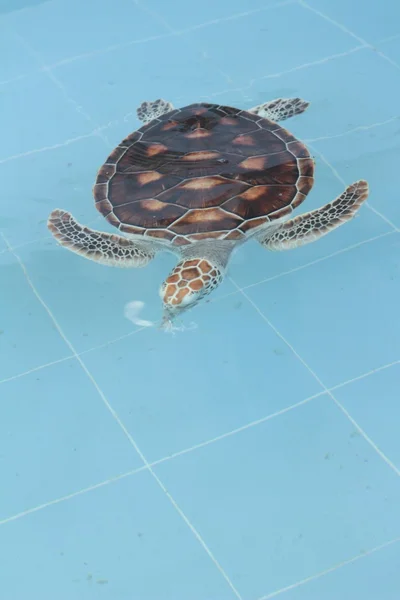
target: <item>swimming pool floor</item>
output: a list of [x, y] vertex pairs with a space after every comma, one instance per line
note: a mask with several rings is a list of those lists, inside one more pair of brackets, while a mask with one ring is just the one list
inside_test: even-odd
[[[400, 5], [393, 1], [333, 0], [204, 0], [192, 4], [183, 0], [56, 0], [48, 2], [5, 0], [0, 4], [0, 175], [2, 186], [0, 217], [0, 409], [0, 583], [4, 600], [270, 600], [397, 600], [400, 596], [400, 394], [400, 194]], [[45, 227], [48, 214], [57, 207], [71, 211], [81, 222], [106, 231], [113, 230], [96, 212], [90, 192], [97, 170], [116, 143], [139, 126], [135, 111], [140, 102], [161, 97], [179, 106], [204, 101], [246, 108], [274, 98], [297, 96], [310, 100], [309, 110], [284, 124], [309, 146], [316, 160], [316, 184], [299, 213], [333, 200], [349, 184], [364, 177], [370, 183], [370, 197], [357, 218], [315, 243], [291, 252], [269, 253], [255, 243], [248, 243], [234, 255], [228, 277], [211, 299], [184, 318], [196, 326], [174, 336], [133, 326], [123, 315], [124, 305], [132, 299], [145, 302], [144, 319], [160, 317], [158, 287], [173, 265], [173, 257], [164, 254], [141, 270], [109, 269], [59, 248]]]

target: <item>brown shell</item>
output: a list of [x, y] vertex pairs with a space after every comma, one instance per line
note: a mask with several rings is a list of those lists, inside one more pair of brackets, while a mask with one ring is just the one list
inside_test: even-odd
[[242, 110], [213, 104], [200, 103], [172, 111], [152, 121], [128, 137], [113, 151], [99, 171], [94, 188], [95, 205], [108, 221], [126, 233], [146, 235], [179, 246], [201, 239], [222, 239], [239, 240], [258, 226], [288, 214], [303, 201], [313, 185], [314, 163], [306, 147], [287, 131], [276, 123]]

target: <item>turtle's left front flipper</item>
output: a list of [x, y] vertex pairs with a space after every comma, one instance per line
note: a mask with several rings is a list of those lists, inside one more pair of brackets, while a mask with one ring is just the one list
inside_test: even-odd
[[50, 215], [48, 221], [48, 228], [61, 245], [86, 258], [109, 266], [128, 267], [144, 267], [156, 254], [145, 242], [132, 241], [121, 236], [93, 230], [78, 223], [71, 214], [56, 208]]
[[314, 241], [350, 220], [355, 214], [368, 196], [368, 182], [361, 180], [349, 186], [337, 199], [321, 208], [298, 216], [283, 223], [279, 228], [271, 230], [271, 234], [261, 232], [257, 237], [259, 242], [268, 249], [273, 251], [291, 249]]

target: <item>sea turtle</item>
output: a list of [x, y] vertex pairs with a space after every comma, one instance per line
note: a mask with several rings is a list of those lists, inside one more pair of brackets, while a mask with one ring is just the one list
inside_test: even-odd
[[60, 244], [85, 257], [106, 265], [122, 267], [144, 267], [160, 251], [174, 252], [180, 260], [159, 289], [164, 308], [164, 323], [172, 323], [175, 316], [192, 307], [219, 285], [222, 280], [233, 249], [252, 237], [268, 250], [281, 250], [293, 248], [314, 241], [352, 218], [368, 195], [368, 183], [362, 180], [352, 184], [335, 200], [320, 208], [288, 220], [287, 216], [304, 201], [313, 184], [314, 162], [305, 145], [277, 123], [304, 111], [310, 105], [299, 98], [287, 99], [281, 98], [247, 110], [207, 103], [196, 103], [176, 110], [171, 103], [161, 99], [151, 102], [143, 102], [137, 111], [138, 118], [146, 124], [127, 137], [115, 148], [99, 171], [94, 187], [95, 205], [102, 215], [125, 236], [92, 230], [78, 223], [69, 212], [57, 209], [49, 215], [48, 227]]

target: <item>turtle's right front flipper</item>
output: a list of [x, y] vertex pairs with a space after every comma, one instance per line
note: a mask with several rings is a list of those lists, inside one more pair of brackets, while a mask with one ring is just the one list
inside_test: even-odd
[[154, 101], [145, 101], [138, 107], [137, 111], [137, 115], [139, 119], [145, 123], [149, 123], [154, 119], [156, 119], [175, 109], [171, 103], [162, 99], [159, 99]]
[[155, 256], [155, 252], [149, 244], [129, 240], [121, 236], [93, 230], [81, 225], [66, 211], [56, 209], [50, 214], [47, 225], [53, 235], [61, 245], [86, 258], [108, 266], [129, 267], [144, 267]]
[[276, 122], [282, 121], [304, 112], [309, 107], [309, 102], [308, 102], [296, 97], [297, 98], [279, 98], [254, 107], [247, 111], [266, 119]]

